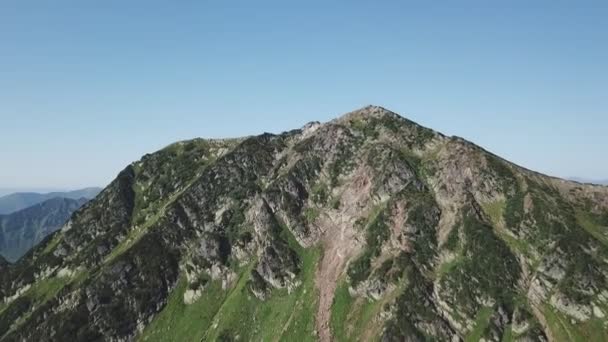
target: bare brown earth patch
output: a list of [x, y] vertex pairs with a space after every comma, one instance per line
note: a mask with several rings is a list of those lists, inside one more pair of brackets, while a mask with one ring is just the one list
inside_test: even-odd
[[320, 297], [316, 320], [320, 341], [331, 341], [331, 333], [329, 325], [331, 318], [331, 308], [336, 287], [339, 279], [344, 270], [348, 261], [360, 248], [361, 243], [358, 241], [351, 223], [345, 222], [340, 222], [340, 219], [330, 214], [326, 219], [334, 228], [327, 231], [323, 239], [324, 253], [316, 273], [316, 285], [319, 291]]
[[355, 229], [355, 223], [357, 219], [369, 213], [369, 194], [371, 186], [371, 182], [365, 168], [360, 168], [355, 173], [340, 195], [340, 208], [330, 211], [318, 218], [316, 223], [321, 233], [321, 243], [323, 247], [323, 254], [316, 273], [315, 282], [320, 295], [316, 321], [317, 330], [320, 341], [325, 342], [333, 340], [330, 325], [331, 317], [331, 310], [335, 291], [340, 278], [344, 272], [350, 259], [359, 253], [364, 243], [362, 236], [363, 231]]

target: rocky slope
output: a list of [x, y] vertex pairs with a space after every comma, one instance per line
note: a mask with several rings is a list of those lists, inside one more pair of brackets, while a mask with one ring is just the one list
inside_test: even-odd
[[82, 198], [78, 199], [58, 198], [53, 198], [25, 209], [6, 215], [0, 215], [0, 254], [10, 261], [15, 261], [21, 257], [34, 246], [44, 239], [48, 235], [62, 227], [65, 222], [70, 218], [71, 214], [89, 200]]
[[324, 124], [312, 123], [295, 131], [229, 140], [195, 140], [177, 143], [127, 166], [101, 194], [74, 214], [65, 226], [0, 275], [0, 341], [127, 341], [276, 340], [489, 341], [608, 341], [607, 319], [608, 307], [608, 188], [550, 178], [511, 164], [463, 139], [448, 137], [418, 125], [380, 107], [369, 106]]

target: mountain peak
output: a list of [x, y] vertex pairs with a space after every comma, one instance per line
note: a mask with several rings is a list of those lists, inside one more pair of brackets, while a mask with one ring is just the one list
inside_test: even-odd
[[389, 115], [392, 116], [400, 117], [399, 115], [383, 107], [374, 105], [368, 105], [366, 106], [347, 113], [341, 116], [336, 119], [338, 121], [350, 121], [358, 119], [373, 118], [378, 118]]

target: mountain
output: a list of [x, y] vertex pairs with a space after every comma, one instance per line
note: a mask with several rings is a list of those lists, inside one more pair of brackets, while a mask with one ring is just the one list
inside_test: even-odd
[[0, 254], [0, 273], [3, 273], [10, 265]]
[[76, 199], [77, 200], [83, 198], [92, 199], [102, 190], [99, 188], [91, 187], [67, 192], [33, 193], [35, 192], [22, 192], [14, 193], [1, 197], [0, 198], [0, 214], [8, 214], [29, 207], [47, 200], [59, 197], [62, 198]]
[[12, 188], [4, 187], [0, 187], [0, 196], [4, 196], [10, 194], [20, 192], [35, 192], [39, 193], [58, 192], [63, 192], [63, 190], [62, 189], [52, 188], [37, 188], [33, 187], [27, 188], [19, 188], [10, 187]]
[[25, 209], [6, 215], [0, 215], [0, 254], [8, 260], [13, 261], [17, 260], [49, 234], [60, 228], [69, 218], [74, 211], [88, 201], [88, 199], [82, 198], [76, 200], [67, 198], [53, 198]]
[[63, 228], [50, 236], [0, 276], [0, 341], [275, 341], [372, 341], [539, 341], [608, 341], [608, 188], [549, 177], [512, 164], [463, 139], [445, 136], [380, 107], [369, 106], [323, 124], [315, 123], [284, 133], [223, 140], [198, 139], [177, 143], [128, 165], [97, 197], [75, 212]]
[[586, 183], [602, 185], [608, 185], [608, 179], [600, 180], [596, 180], [583, 178], [577, 177], [572, 177], [567, 179], [581, 183]]

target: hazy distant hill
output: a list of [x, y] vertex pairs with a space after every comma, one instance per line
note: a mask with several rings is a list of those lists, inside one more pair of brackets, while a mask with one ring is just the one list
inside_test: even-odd
[[6, 215], [0, 215], [0, 254], [9, 261], [14, 261], [18, 259], [48, 235], [61, 227], [69, 218], [74, 211], [89, 200], [85, 198], [73, 199], [56, 197], [22, 210]]
[[608, 185], [608, 179], [598, 180], [589, 179], [577, 177], [572, 177], [568, 179], [570, 180], [582, 183], [596, 184], [603, 185]]
[[82, 198], [91, 199], [95, 197], [102, 189], [95, 187], [90, 187], [82, 189], [66, 192], [34, 193], [36, 192], [19, 192], [0, 197], [0, 214], [9, 214], [53, 198], [57, 198], [58, 197], [63, 198], [78, 199]]
[[59, 188], [46, 188], [30, 187], [26, 188], [22, 187], [0, 187], [0, 197], [3, 196], [15, 193], [21, 193], [26, 192], [30, 193], [33, 192], [38, 193], [61, 192], [65, 192], [66, 190], [67, 189]]

